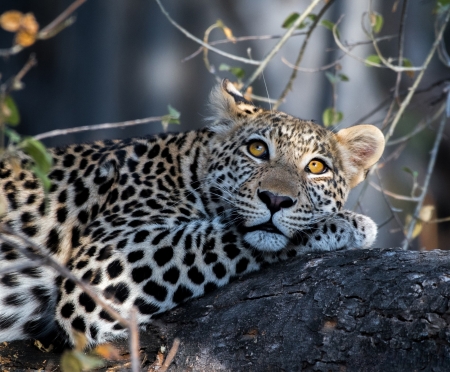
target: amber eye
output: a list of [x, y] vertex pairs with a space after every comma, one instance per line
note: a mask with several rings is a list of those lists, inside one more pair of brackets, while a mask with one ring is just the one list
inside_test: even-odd
[[247, 148], [249, 153], [253, 156], [260, 159], [268, 159], [269, 155], [268, 149], [266, 144], [261, 141], [257, 140], [248, 144]]
[[320, 174], [325, 173], [328, 169], [326, 165], [321, 161], [316, 159], [312, 159], [314, 160], [311, 160], [306, 168], [306, 171], [311, 173], [314, 174]]

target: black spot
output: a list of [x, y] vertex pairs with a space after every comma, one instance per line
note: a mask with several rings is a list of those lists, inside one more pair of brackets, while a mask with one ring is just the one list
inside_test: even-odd
[[66, 190], [62, 190], [58, 197], [58, 201], [61, 203], [65, 203], [67, 199], [67, 192]]
[[188, 275], [189, 279], [194, 283], [199, 285], [203, 283], [205, 279], [203, 274], [200, 272], [196, 266], [189, 268]]
[[133, 269], [132, 272], [132, 276], [133, 280], [137, 283], [140, 283], [145, 280], [151, 277], [152, 273], [152, 271], [150, 267], [148, 266], [141, 266], [143, 267], [138, 267]]
[[52, 180], [62, 181], [62, 180], [64, 177], [64, 173], [63, 171], [59, 169], [55, 169], [50, 173], [48, 177]]
[[28, 196], [26, 203], [29, 204], [33, 204], [36, 200], [36, 195], [34, 194], [32, 194]]
[[187, 265], [185, 266], [190, 266], [194, 263], [195, 259], [195, 254], [191, 253], [186, 253], [185, 258], [184, 256], [183, 264]]
[[88, 222], [89, 215], [87, 211], [83, 210], [82, 210], [78, 213], [78, 217], [77, 217], [80, 223], [85, 224]]
[[188, 288], [182, 285], [180, 285], [177, 289], [173, 295], [173, 302], [177, 303], [178, 304], [184, 301], [193, 295], [193, 292]]
[[123, 269], [122, 262], [121, 264], [120, 260], [116, 260], [112, 262], [107, 266], [107, 271], [111, 279], [115, 278], [118, 276], [122, 273]]
[[151, 303], [147, 303], [144, 299], [140, 298], [137, 298], [134, 303], [135, 307], [136, 305], [141, 314], [145, 314], [147, 315], [155, 313], [159, 311], [161, 309], [156, 305]]
[[67, 279], [64, 284], [64, 288], [66, 293], [69, 294], [73, 291], [75, 287], [75, 283], [72, 280], [68, 279]]
[[210, 263], [216, 262], [218, 257], [216, 253], [207, 252], [204, 258], [204, 262], [207, 264], [212, 264]]
[[236, 273], [239, 274], [243, 272], [247, 269], [249, 262], [249, 260], [245, 257], [244, 257], [240, 259], [236, 265]]
[[134, 195], [135, 193], [136, 192], [134, 187], [130, 185], [124, 190], [123, 191], [121, 195], [121, 200], [126, 200], [130, 197]]
[[228, 232], [222, 236], [222, 242], [223, 244], [230, 243], [235, 243], [237, 240], [235, 235], [231, 232]]
[[64, 207], [62, 207], [57, 210], [57, 219], [59, 223], [64, 223], [67, 217], [67, 215], [68, 213], [66, 208]]
[[49, 250], [53, 253], [58, 253], [60, 242], [60, 237], [58, 232], [57, 229], [53, 228], [50, 232], [48, 236], [46, 244]]
[[118, 242], [116, 247], [117, 247], [118, 250], [120, 250], [124, 248], [127, 244], [127, 239], [124, 239]]
[[104, 310], [102, 310], [99, 314], [100, 318], [101, 318], [109, 322], [113, 322], [114, 321], [112, 317]]
[[88, 263], [88, 261], [86, 260], [81, 260], [83, 261], [80, 261], [76, 264], [76, 268], [79, 269], [81, 269], [85, 267]]
[[154, 245], [158, 245], [161, 241], [162, 240], [170, 233], [167, 229], [166, 231], [164, 231], [159, 234], [153, 239], [151, 244]]
[[72, 154], [67, 154], [64, 158], [63, 163], [64, 167], [69, 167], [73, 166], [75, 160], [75, 156]]
[[142, 250], [137, 250], [139, 251], [134, 251], [129, 253], [127, 258], [128, 260], [128, 262], [133, 263], [137, 261], [142, 259], [144, 256], [144, 251]]
[[112, 251], [112, 247], [108, 245], [109, 246], [104, 247], [100, 250], [96, 259], [98, 261], [102, 261], [108, 259], [110, 256], [111, 258]]
[[36, 235], [38, 231], [38, 228], [36, 226], [32, 225], [29, 225], [24, 227], [23, 226], [22, 230], [24, 233], [30, 237], [32, 237]]
[[134, 147], [134, 151], [138, 157], [141, 157], [147, 150], [147, 146], [144, 144], [136, 144]]
[[184, 245], [186, 250], [190, 250], [192, 247], [192, 239], [191, 235], [187, 235], [185, 240], [185, 244]]
[[230, 259], [233, 259], [239, 255], [240, 251], [240, 249], [234, 244], [228, 244], [223, 248], [227, 255]]
[[75, 194], [74, 202], [78, 207], [82, 205], [88, 200], [89, 196], [89, 189], [84, 185], [83, 181], [79, 178], [74, 182]]
[[176, 284], [178, 280], [180, 275], [180, 272], [176, 267], [172, 267], [166, 271], [163, 275], [163, 280], [172, 284]]
[[98, 328], [94, 325], [90, 325], [89, 329], [91, 337], [91, 338], [95, 340], [97, 337], [98, 332]]
[[120, 283], [113, 285], [109, 285], [104, 291], [107, 298], [114, 296], [120, 303], [123, 303], [129, 296], [129, 291], [128, 286], [124, 283]]
[[0, 330], [9, 328], [15, 323], [16, 323], [19, 318], [19, 316], [17, 315], [3, 315], [1, 316], [0, 317]]
[[23, 274], [33, 278], [37, 278], [41, 277], [42, 272], [40, 268], [36, 267], [32, 267], [34, 268], [28, 268], [24, 269], [21, 271], [22, 273]]
[[155, 144], [150, 150], [147, 155], [148, 158], [150, 159], [154, 158], [159, 154], [160, 150], [160, 146], [157, 144]]
[[77, 227], [73, 227], [72, 231], [71, 242], [73, 248], [77, 247], [81, 244], [79, 240], [80, 239], [80, 235], [81, 233], [79, 228]]
[[80, 305], [84, 306], [86, 311], [90, 313], [91, 312], [96, 308], [96, 304], [95, 303], [89, 295], [84, 292], [82, 293], [81, 293], [79, 297], [79, 301]]
[[166, 288], [151, 280], [149, 280], [145, 285], [143, 288], [144, 292], [152, 296], [157, 300], [162, 302], [166, 299], [167, 295], [167, 290]]
[[20, 284], [18, 280], [17, 274], [9, 273], [3, 276], [0, 281], [6, 286], [9, 287], [15, 287], [19, 285]]
[[6, 305], [13, 306], [20, 306], [26, 303], [27, 302], [27, 298], [24, 296], [20, 294], [14, 293], [16, 294], [11, 294], [7, 296], [3, 299], [3, 303]]
[[172, 259], [174, 253], [172, 248], [170, 246], [166, 246], [157, 250], [154, 254], [153, 258], [159, 266], [163, 266]]
[[70, 302], [68, 303], [67, 303], [62, 307], [60, 313], [61, 311], [61, 316], [64, 318], [70, 318], [70, 317], [73, 313], [75, 309], [75, 307], [72, 302], [71, 304]]
[[83, 274], [82, 279], [87, 282], [89, 282], [91, 280], [93, 273], [91, 269], [88, 270]]
[[149, 235], [149, 231], [145, 230], [141, 230], [137, 232], [134, 237], [134, 242], [136, 243], [140, 243], [146, 240], [147, 236]]
[[219, 279], [223, 278], [226, 274], [226, 270], [223, 264], [219, 262], [220, 263], [216, 263], [213, 268], [213, 271], [217, 278]]

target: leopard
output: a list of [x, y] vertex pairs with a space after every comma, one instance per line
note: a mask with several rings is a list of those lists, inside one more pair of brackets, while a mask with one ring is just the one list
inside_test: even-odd
[[[282, 112], [259, 107], [245, 97], [230, 81], [225, 79], [214, 88], [210, 96], [211, 113], [207, 125], [197, 130], [127, 139], [103, 140], [48, 149], [54, 162], [48, 175], [51, 185], [46, 192], [42, 181], [33, 170], [33, 160], [24, 152], [19, 151], [0, 160], [0, 196], [5, 209], [0, 218], [0, 331], [0, 342], [45, 337], [56, 332], [73, 346], [77, 332], [83, 334], [90, 346], [129, 336], [128, 329], [80, 286], [44, 261], [49, 257], [92, 288], [100, 299], [127, 320], [131, 311], [135, 311], [138, 327], [143, 328], [153, 322], [155, 317], [189, 300], [216, 290], [235, 279], [268, 266], [306, 253], [369, 248], [375, 243], [378, 227], [371, 218], [343, 208], [350, 190], [364, 180], [372, 166], [380, 159], [384, 148], [384, 136], [377, 127], [366, 123], [332, 131], [312, 121], [302, 120]], [[42, 248], [46, 255], [36, 264], [24, 255], [24, 250], [36, 252], [30, 242]]]

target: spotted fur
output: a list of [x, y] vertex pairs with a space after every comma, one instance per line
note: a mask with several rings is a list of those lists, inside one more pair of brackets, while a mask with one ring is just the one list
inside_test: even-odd
[[[103, 295], [108, 303], [126, 318], [134, 305], [137, 309], [139, 325], [148, 324], [153, 316], [226, 284], [234, 277], [259, 269], [265, 265], [307, 252], [369, 247], [376, 237], [377, 227], [370, 218], [342, 209], [350, 189], [364, 178], [368, 168], [378, 160], [383, 150], [384, 141], [380, 131], [373, 126], [363, 125], [342, 130], [335, 134], [311, 122], [301, 120], [280, 112], [263, 110], [248, 102], [227, 80], [212, 92], [213, 119], [209, 127], [197, 131], [123, 140], [109, 140], [51, 149], [54, 165], [49, 176], [52, 184], [47, 203], [40, 183], [30, 169], [30, 160], [24, 153], [0, 163], [0, 195], [7, 205], [7, 212], [0, 221], [46, 248], [51, 255]], [[0, 341], [39, 337], [60, 328], [72, 342], [72, 330], [83, 332], [91, 345], [127, 335], [125, 330], [70, 280], [58, 276], [50, 267], [39, 266], [5, 274], [0, 278]], [[0, 269], [28, 261], [12, 246], [3, 241], [0, 246]], [[267, 159], [256, 158], [249, 153], [248, 143], [255, 140], [262, 141], [268, 148]], [[325, 173], [313, 174], [306, 170], [311, 159], [319, 159], [328, 167]]]

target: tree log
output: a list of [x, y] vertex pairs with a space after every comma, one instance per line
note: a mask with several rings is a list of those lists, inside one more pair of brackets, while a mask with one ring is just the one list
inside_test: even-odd
[[[280, 264], [269, 267], [260, 272], [243, 277], [205, 297], [192, 301], [164, 315], [155, 322], [159, 327], [148, 331], [141, 340], [142, 352], [149, 364], [153, 361], [160, 344], [170, 345], [176, 336], [182, 341], [169, 371], [410, 371], [450, 371], [450, 312], [449, 308], [450, 288], [450, 252], [442, 251], [421, 252], [403, 251], [399, 249], [373, 249], [311, 254]], [[35, 350], [26, 342], [15, 342], [0, 346], [0, 364], [3, 370], [22, 370], [26, 368], [41, 369], [51, 360], [57, 367], [58, 354], [46, 354]]]

